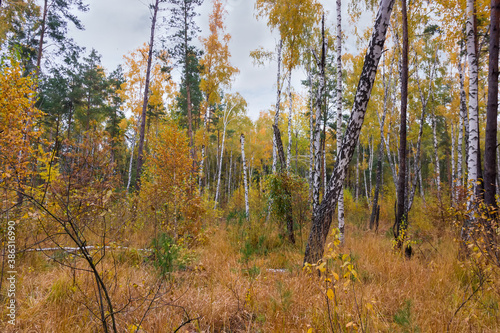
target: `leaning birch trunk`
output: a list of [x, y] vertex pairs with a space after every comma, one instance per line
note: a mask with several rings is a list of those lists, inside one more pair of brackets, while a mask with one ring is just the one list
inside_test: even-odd
[[359, 194], [359, 152], [359, 145], [356, 149], [356, 164], [355, 183], [355, 201], [358, 202]]
[[314, 166], [313, 189], [313, 216], [315, 215], [319, 204], [321, 169], [321, 131], [320, 124], [323, 92], [325, 81], [325, 73], [324, 69], [325, 65], [326, 50], [324, 28], [324, 17], [323, 15], [322, 26], [322, 31], [321, 54], [319, 59], [314, 51], [313, 51], [320, 74], [319, 75], [319, 84], [315, 100], [315, 115], [316, 121], [314, 129], [314, 151], [315, 157]]
[[[337, 85], [336, 89], [337, 97], [337, 129], [336, 133], [337, 149], [337, 155], [340, 156], [340, 144], [342, 137], [341, 133], [342, 123], [342, 63], [341, 59], [342, 55], [341, 39], [342, 41], [341, 30], [341, 0], [336, 0], [337, 22], [337, 32], [336, 40], [337, 62]], [[338, 203], [338, 217], [339, 239], [342, 245], [344, 242], [344, 229], [345, 225], [344, 216], [344, 194], [342, 189], [339, 194]], [[325, 186], [326, 188], [326, 181]]]
[[245, 199], [245, 211], [246, 219], [249, 220], [249, 200], [248, 195], [249, 193], [247, 175], [247, 169], [245, 157], [244, 145], [245, 139], [244, 134], [241, 134], [240, 138], [241, 146], [241, 154], [242, 158], [243, 174], [244, 183]]
[[474, 28], [474, 12], [475, 0], [467, 0], [467, 20], [466, 24], [467, 36], [467, 50], [469, 65], [469, 139], [468, 174], [468, 185], [471, 191], [468, 202], [468, 209], [471, 209], [475, 199], [478, 176], [477, 168], [478, 162], [478, 145], [479, 141], [478, 122], [478, 63], [475, 44], [476, 42], [476, 38]]
[[290, 69], [288, 81], [289, 104], [288, 125], [288, 138], [287, 153], [286, 166], [286, 170], [289, 171], [290, 169], [291, 156], [292, 138], [292, 110], [293, 106], [292, 102], [291, 81], [291, 75], [292, 73]]
[[367, 51], [362, 71], [357, 89], [349, 122], [342, 141], [341, 150], [336, 162], [333, 174], [331, 178], [324, 198], [314, 216], [304, 258], [304, 263], [317, 263], [322, 257], [327, 236], [329, 232], [332, 217], [347, 171], [349, 164], [358, 141], [360, 132], [362, 127], [367, 106], [375, 78], [378, 64], [382, 54], [387, 30], [389, 23], [394, 0], [381, 0], [380, 7], [376, 17], [375, 25]]
[[[281, 72], [280, 74], [281, 66], [281, 60], [282, 44], [282, 40], [280, 39], [278, 47], [278, 56], [277, 61], [278, 65], [277, 74], [277, 98], [276, 105], [275, 109], [276, 109], [274, 120], [274, 125], [278, 126], [279, 122], [280, 104], [281, 91], [280, 82], [280, 78]], [[274, 136], [273, 137], [273, 152], [272, 171], [273, 175], [276, 172], [277, 158], [276, 140]]]

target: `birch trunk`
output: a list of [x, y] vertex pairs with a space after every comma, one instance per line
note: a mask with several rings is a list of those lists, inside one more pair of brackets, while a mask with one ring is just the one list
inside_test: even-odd
[[321, 55], [319, 59], [314, 51], [313, 51], [319, 71], [319, 84], [315, 100], [315, 115], [316, 121], [314, 131], [314, 150], [315, 158], [313, 183], [313, 215], [315, 215], [319, 204], [320, 183], [321, 173], [321, 113], [322, 101], [325, 79], [325, 69], [324, 71], [325, 64], [326, 50], [324, 24], [324, 17], [323, 15], [322, 25]]
[[242, 161], [243, 171], [244, 188], [245, 194], [245, 211], [246, 219], [249, 220], [249, 207], [248, 190], [247, 170], [244, 147], [245, 139], [244, 134], [241, 134], [240, 138], [241, 146]]
[[220, 187], [221, 177], [222, 163], [224, 150], [225, 140], [225, 133], [226, 135], [225, 126], [224, 129], [222, 141], [222, 146], [220, 152], [220, 159], [218, 171], [217, 182], [216, 193], [215, 198], [215, 202], [214, 209], [218, 209], [217, 208], [219, 197]]
[[313, 189], [314, 167], [314, 131], [313, 126], [314, 128], [313, 109], [313, 99], [312, 84], [311, 71], [310, 68], [308, 72], [308, 76], [310, 91], [310, 143], [309, 166], [309, 194], [310, 198], [313, 203], [313, 213], [316, 207], [312, 201], [313, 196]]
[[[465, 165], [461, 167], [461, 186], [467, 187], [465, 178], [466, 170], [468, 171], [469, 142], [469, 125], [467, 108], [467, 104], [465, 88], [464, 79], [465, 76], [464, 69], [461, 62], [461, 57], [459, 57], [458, 62], [460, 82], [460, 119], [463, 124], [461, 131], [463, 131], [463, 139], [465, 143], [465, 158], [466, 159], [461, 159], [461, 164], [463, 160], [465, 161]], [[463, 47], [461, 45], [461, 52], [463, 51]]]
[[360, 132], [362, 127], [367, 106], [375, 78], [378, 64], [383, 51], [386, 34], [389, 23], [394, 0], [381, 0], [380, 7], [376, 17], [373, 33], [367, 51], [362, 71], [356, 92], [353, 106], [349, 122], [341, 144], [341, 150], [336, 162], [333, 174], [330, 180], [325, 196], [317, 210], [314, 216], [309, 236], [304, 258], [304, 263], [317, 263], [322, 257], [327, 236], [330, 230], [331, 220], [347, 171], [349, 164], [358, 141]]
[[[278, 126], [279, 124], [280, 102], [281, 93], [280, 80], [281, 72], [280, 74], [281, 66], [281, 60], [282, 44], [282, 40], [280, 39], [278, 47], [278, 56], [277, 61], [278, 65], [277, 74], [277, 100], [275, 108], [276, 110], [274, 120], [274, 125]], [[276, 138], [273, 135], [273, 153], [272, 170], [273, 174], [276, 172], [277, 158]]]
[[441, 190], [440, 177], [440, 167], [439, 163], [438, 146], [436, 130], [436, 117], [435, 112], [433, 112], [432, 116], [432, 120], [433, 142], [434, 153], [435, 173], [435, 179], [437, 191], [438, 198], [440, 199]]
[[356, 151], [356, 167], [355, 186], [355, 201], [357, 202], [359, 198], [359, 154], [360, 154], [359, 150], [359, 146], [357, 146]]
[[[337, 155], [340, 156], [340, 144], [342, 137], [341, 133], [342, 123], [342, 60], [341, 62], [342, 50], [341, 43], [342, 39], [341, 20], [341, 0], [336, 0], [337, 22], [336, 32], [337, 34], [336, 38], [337, 64], [337, 97], [337, 129], [336, 133], [337, 145]], [[344, 230], [345, 226], [344, 215], [344, 194], [342, 189], [339, 194], [338, 203], [338, 227], [340, 232], [339, 237], [341, 244], [345, 243], [344, 242]], [[325, 185], [326, 187], [326, 180]]]
[[479, 142], [478, 119], [478, 63], [476, 51], [476, 38], [474, 26], [475, 14], [475, 0], [467, 0], [467, 20], [466, 24], [467, 36], [467, 50], [469, 65], [469, 139], [468, 174], [468, 185], [471, 189], [471, 194], [469, 195], [468, 206], [470, 210], [475, 199], [478, 177], [478, 172], [477, 168], [478, 162], [478, 146]]

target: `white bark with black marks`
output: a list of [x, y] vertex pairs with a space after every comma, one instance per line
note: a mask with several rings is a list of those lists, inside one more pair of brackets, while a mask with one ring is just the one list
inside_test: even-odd
[[249, 192], [248, 184], [247, 167], [245, 157], [245, 149], [244, 151], [245, 139], [244, 134], [241, 134], [240, 138], [241, 146], [241, 154], [242, 158], [243, 174], [244, 185], [245, 197], [245, 213], [247, 221], [249, 218], [249, 201], [248, 194], [249, 196], [248, 190]]
[[329, 182], [325, 196], [317, 210], [314, 216], [304, 258], [304, 263], [317, 263], [322, 257], [327, 236], [330, 230], [331, 220], [343, 183], [345, 179], [348, 167], [359, 138], [371, 92], [375, 78], [379, 61], [382, 54], [393, 5], [395, 0], [381, 0], [380, 7], [376, 17], [375, 25], [365, 58], [362, 71], [357, 89], [349, 122], [345, 133], [343, 137], [340, 153], [336, 162], [333, 174]]

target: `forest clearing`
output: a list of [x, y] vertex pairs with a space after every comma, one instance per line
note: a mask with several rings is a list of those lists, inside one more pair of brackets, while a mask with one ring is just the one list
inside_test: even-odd
[[[500, 27], [500, 1], [347, 0], [155, 0], [108, 3], [91, 0], [0, 0], [0, 332], [500, 332], [500, 228], [498, 210], [500, 187], [500, 145], [498, 141], [498, 70]], [[107, 67], [119, 48], [136, 45], [119, 56], [114, 71]], [[94, 45], [110, 44], [112, 50], [101, 55]], [[82, 34], [101, 26], [102, 36]]]

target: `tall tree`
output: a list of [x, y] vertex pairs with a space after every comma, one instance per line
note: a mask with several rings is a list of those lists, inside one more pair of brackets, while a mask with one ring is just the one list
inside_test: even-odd
[[221, 88], [229, 88], [234, 75], [240, 71], [230, 64], [230, 54], [228, 45], [231, 38], [230, 33], [225, 33], [224, 18], [227, 13], [221, 0], [213, 0], [213, 11], [209, 18], [209, 22], [210, 36], [200, 39], [204, 50], [204, 54], [200, 61], [201, 73], [200, 89], [205, 95], [204, 138], [202, 148], [202, 158], [200, 162], [200, 178], [199, 180], [200, 188], [202, 183], [204, 163], [206, 156], [207, 135], [209, 123], [215, 104], [220, 103], [221, 95]]
[[348, 167], [356, 147], [374, 82], [379, 61], [382, 54], [386, 36], [387, 28], [389, 24], [394, 0], [382, 0], [377, 14], [371, 39], [367, 50], [363, 67], [358, 86], [355, 96], [351, 114], [347, 128], [342, 140], [341, 151], [335, 164], [334, 172], [330, 180], [323, 199], [314, 216], [304, 257], [304, 263], [316, 263], [322, 258], [324, 247], [331, 223], [331, 218], [346, 176]]
[[[468, 209], [472, 208], [474, 200], [475, 202], [478, 177], [479, 147], [478, 109], [478, 64], [476, 44], [475, 15], [475, 0], [467, 0], [467, 20], [466, 24], [467, 42], [467, 50], [469, 66], [469, 136], [468, 169], [468, 185], [471, 189], [468, 202]], [[467, 237], [468, 233], [466, 229], [463, 237]]]
[[156, 23], [160, 0], [155, 0], [154, 5], [150, 5], [150, 9], [152, 9], [152, 16], [150, 38], [148, 49], [146, 75], [145, 79], [143, 101], [140, 124], [139, 137], [138, 149], [137, 162], [136, 167], [137, 167], [135, 187], [137, 191], [140, 189], [140, 179], [142, 170], [143, 162], [143, 150], [145, 133], [146, 121], [146, 115], [148, 103], [150, 78], [152, 61], [153, 58], [154, 42]]
[[500, 0], [491, 0], [490, 27], [489, 62], [488, 87], [487, 122], [486, 123], [485, 149], [484, 166], [484, 188], [485, 192], [484, 197], [485, 204], [495, 209], [497, 208], [495, 196], [496, 194], [496, 175], [497, 171], [496, 158], [497, 134], [498, 93], [498, 77], [499, 73], [498, 68], [499, 46], [500, 26], [499, 28], [500, 12]]
[[47, 42], [46, 37], [50, 38], [59, 48], [58, 52], [64, 52], [67, 48], [72, 46], [72, 41], [67, 39], [66, 36], [68, 29], [68, 21], [72, 23], [78, 30], [83, 30], [84, 28], [81, 22], [74, 13], [74, 9], [84, 12], [88, 10], [88, 7], [83, 0], [43, 0], [43, 4], [42, 8], [38, 44], [36, 62], [36, 74], [39, 75], [41, 68], [44, 51]]
[[401, 71], [401, 107], [400, 130], [399, 153], [399, 169], [397, 193], [397, 213], [394, 226], [393, 228], [394, 236], [398, 241], [398, 247], [402, 246], [400, 235], [407, 227], [406, 196], [406, 140], [407, 118], [408, 88], [408, 24], [406, 0], [401, 0], [401, 4], [403, 33], [403, 39]]
[[[340, 147], [339, 143], [341, 142], [342, 134], [341, 136], [342, 120], [342, 42], [341, 9], [342, 0], [336, 0], [337, 20], [337, 34], [336, 41], [337, 63], [337, 97], [337, 131], [336, 135], [337, 143], [337, 155], [341, 154], [340, 153]], [[338, 201], [338, 227], [340, 231], [340, 236], [339, 238], [342, 244], [344, 239], [344, 194], [341, 190]]]
[[195, 46], [191, 44], [193, 39], [199, 31], [199, 29], [194, 19], [197, 15], [196, 8], [202, 4], [203, 0], [168, 0], [171, 6], [170, 10], [171, 16], [169, 22], [169, 27], [177, 30], [170, 37], [175, 44], [170, 50], [170, 54], [177, 59], [177, 63], [181, 65], [183, 70], [182, 77], [182, 85], [184, 87], [185, 99], [185, 110], [187, 114], [187, 120], [188, 134], [190, 142], [191, 154], [194, 164], [195, 162], [195, 152], [193, 136], [193, 102], [192, 98], [194, 89], [199, 89], [199, 76], [198, 72], [197, 59], [200, 53]]

